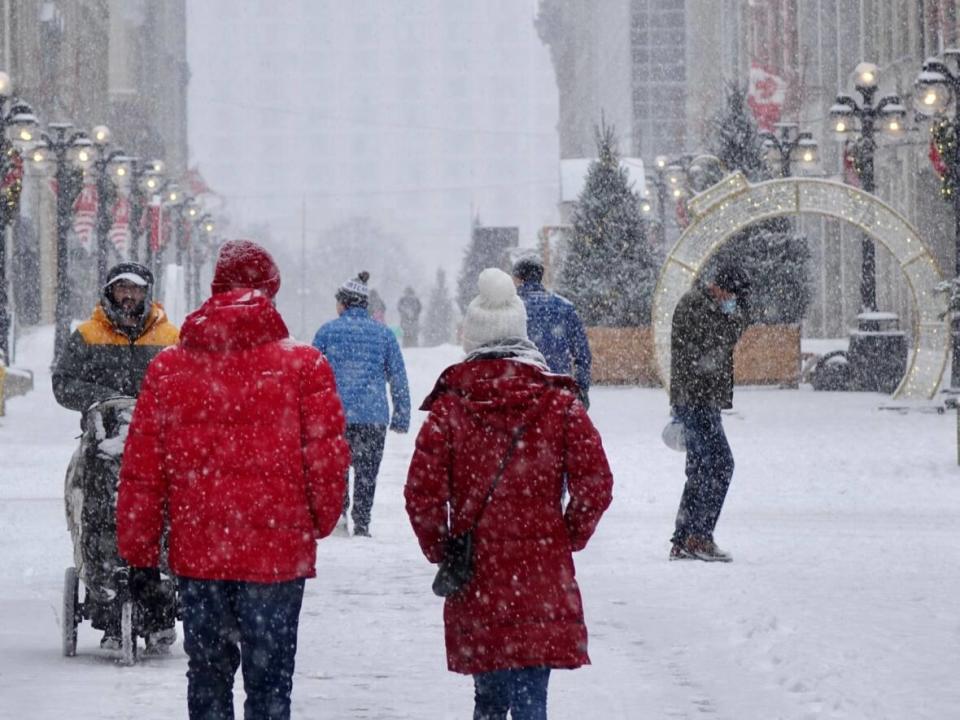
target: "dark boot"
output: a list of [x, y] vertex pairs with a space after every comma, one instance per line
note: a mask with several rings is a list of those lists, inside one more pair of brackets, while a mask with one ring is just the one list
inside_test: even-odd
[[712, 539], [700, 536], [689, 536], [682, 541], [674, 542], [669, 555], [669, 560], [700, 560], [706, 562], [732, 562], [732, 556], [718, 548]]

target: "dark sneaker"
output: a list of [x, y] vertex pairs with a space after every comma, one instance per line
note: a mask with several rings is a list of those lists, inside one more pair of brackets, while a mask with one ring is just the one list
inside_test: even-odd
[[108, 630], [104, 635], [100, 642], [101, 649], [114, 651], [116, 650], [120, 650], [122, 646], [122, 641], [119, 635], [115, 635]]
[[691, 536], [679, 543], [675, 542], [670, 553], [670, 560], [700, 560], [706, 562], [732, 562], [732, 556], [718, 548], [712, 539], [696, 536]]
[[371, 537], [370, 531], [367, 527], [363, 526], [355, 526], [352, 534], [356, 537]]

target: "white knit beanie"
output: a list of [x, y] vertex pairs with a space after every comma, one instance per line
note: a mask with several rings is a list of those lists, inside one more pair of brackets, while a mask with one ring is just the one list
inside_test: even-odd
[[511, 277], [501, 270], [494, 268], [487, 268], [480, 273], [478, 280], [478, 296], [472, 300], [467, 309], [462, 325], [462, 345], [465, 352], [470, 353], [479, 346], [496, 340], [508, 338], [518, 338], [527, 339], [526, 320], [526, 310], [523, 302], [518, 296]]

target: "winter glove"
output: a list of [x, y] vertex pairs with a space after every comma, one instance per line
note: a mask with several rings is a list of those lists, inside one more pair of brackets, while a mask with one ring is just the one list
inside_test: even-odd
[[136, 603], [142, 606], [149, 606], [153, 598], [159, 593], [161, 580], [159, 569], [155, 567], [151, 568], [130, 567], [129, 572], [129, 588], [131, 599]]

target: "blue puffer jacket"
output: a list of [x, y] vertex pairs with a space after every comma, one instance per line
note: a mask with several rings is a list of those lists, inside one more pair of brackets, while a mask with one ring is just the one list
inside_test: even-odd
[[[410, 394], [405, 368], [398, 342], [392, 332], [385, 326], [373, 320], [364, 308], [354, 307], [345, 310], [340, 317], [323, 325], [316, 334], [312, 344], [324, 354], [332, 366], [338, 391], [346, 414], [347, 424], [372, 424], [389, 425], [392, 430], [407, 432], [410, 421]], [[385, 383], [390, 385], [393, 415], [391, 420], [386, 395]]]
[[571, 375], [585, 392], [590, 386], [592, 357], [585, 331], [572, 303], [560, 296], [547, 291], [540, 282], [525, 282], [517, 291], [526, 306], [528, 336], [545, 357], [551, 372]]

